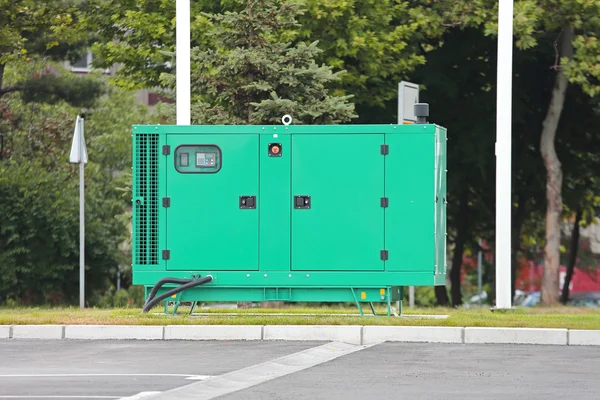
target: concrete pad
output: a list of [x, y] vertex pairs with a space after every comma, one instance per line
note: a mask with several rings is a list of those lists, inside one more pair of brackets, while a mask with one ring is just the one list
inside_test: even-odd
[[396, 326], [363, 326], [363, 344], [368, 344], [379, 343], [388, 341], [393, 342], [418, 342], [441, 343], [463, 343], [463, 328], [457, 327], [430, 327]]
[[361, 326], [333, 326], [289, 325], [282, 325], [278, 326], [265, 326], [263, 340], [285, 340], [308, 341], [327, 341], [342, 342], [352, 344], [361, 344]]
[[258, 325], [174, 325], [165, 327], [165, 331], [164, 340], [171, 340], [176, 339], [183, 340], [261, 340], [262, 336], [262, 326]]
[[488, 328], [490, 327], [471, 328], [467, 327], [465, 330], [465, 343], [470, 344], [493, 343], [516, 344], [562, 345], [567, 345], [567, 329], [549, 329], [527, 328]]
[[11, 326], [7, 325], [1, 325], [0, 328], [0, 339], [7, 339], [11, 337]]
[[60, 325], [13, 325], [13, 331], [12, 338], [17, 339], [63, 339], [64, 326]]
[[114, 325], [67, 325], [65, 328], [65, 339], [101, 340], [112, 339], [124, 339], [147, 340], [159, 340], [163, 339], [163, 326], [136, 326]]
[[585, 345], [600, 346], [600, 330], [569, 330], [568, 335], [568, 345]]

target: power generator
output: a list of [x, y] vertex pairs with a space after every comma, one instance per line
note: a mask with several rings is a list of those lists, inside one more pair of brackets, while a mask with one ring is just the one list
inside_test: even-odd
[[133, 212], [132, 253], [133, 283], [145, 286], [147, 300], [174, 297], [179, 302], [355, 302], [362, 314], [361, 303], [386, 303], [389, 316], [392, 302], [401, 301], [404, 286], [425, 286], [444, 285], [446, 274], [446, 129], [430, 123], [376, 125], [292, 125], [288, 119], [284, 125], [246, 126], [191, 126], [133, 125]]

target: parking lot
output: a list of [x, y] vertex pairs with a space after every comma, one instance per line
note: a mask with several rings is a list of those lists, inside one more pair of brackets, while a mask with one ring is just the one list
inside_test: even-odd
[[322, 342], [110, 341], [37, 341], [12, 339], [0, 341], [0, 399], [151, 399], [221, 398], [226, 399], [339, 399], [414, 398], [473, 399], [477, 398], [510, 399], [518, 398], [537, 399], [560, 398], [597, 399], [600, 391], [597, 369], [600, 364], [600, 347], [500, 345], [464, 345], [385, 343], [373, 346], [357, 346]]

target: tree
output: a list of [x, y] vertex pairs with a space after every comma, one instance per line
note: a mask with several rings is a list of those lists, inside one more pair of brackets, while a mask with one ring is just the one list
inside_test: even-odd
[[[544, 59], [553, 61], [546, 66], [555, 69], [553, 87], [541, 127], [540, 150], [546, 169], [547, 180], [546, 191], [547, 204], [546, 221], [545, 262], [542, 289], [542, 300], [545, 305], [554, 305], [558, 300], [558, 272], [560, 249], [560, 221], [562, 214], [562, 171], [555, 147], [555, 139], [565, 101], [569, 81], [579, 84], [592, 97], [600, 91], [598, 81], [600, 74], [597, 57], [600, 49], [597, 38], [597, 33], [600, 26], [600, 3], [592, 1], [558, 0], [523, 0], [515, 2], [515, 31], [517, 47], [522, 50], [529, 50], [538, 47], [548, 38], [553, 38], [554, 45], [551, 51], [546, 51]], [[455, 1], [452, 8], [445, 8], [439, 4], [424, 12], [435, 14], [442, 25], [457, 27], [478, 27], [488, 34], [494, 34], [497, 29], [497, 2], [485, 0], [465, 1]]]
[[77, 1], [47, 0], [0, 0], [0, 8], [3, 12], [0, 16], [0, 23], [3, 28], [0, 32], [0, 97], [13, 92], [21, 93], [25, 101], [45, 102], [54, 103], [60, 100], [65, 100], [75, 105], [90, 106], [92, 101], [102, 93], [102, 82], [74, 76], [57, 75], [46, 65], [41, 66], [29, 76], [24, 76], [21, 80], [10, 82], [7, 86], [4, 78], [6, 69], [11, 63], [44, 60], [62, 61], [67, 60], [75, 61], [83, 55], [86, 48], [88, 38], [86, 32], [79, 27]]
[[[488, 156], [493, 150], [494, 137], [488, 133], [493, 129], [495, 113], [493, 98], [494, 94], [490, 89], [495, 67], [495, 57], [492, 39], [486, 37], [477, 29], [468, 28], [463, 30], [451, 28], [443, 37], [444, 45], [428, 54], [428, 63], [417, 71], [413, 78], [425, 87], [420, 97], [431, 105], [431, 120], [449, 128], [448, 147], [448, 242], [452, 251], [450, 277], [452, 306], [459, 306], [462, 302], [461, 280], [463, 259], [466, 252], [470, 250], [477, 251], [477, 238], [485, 238], [490, 236], [493, 207], [493, 159]], [[443, 288], [437, 288], [436, 292], [439, 305], [444, 305], [447, 299]]]
[[[541, 1], [545, 13], [541, 21], [539, 30], [558, 32], [555, 44], [556, 58], [555, 68], [556, 72], [554, 86], [543, 124], [540, 148], [547, 172], [547, 186], [546, 239], [542, 285], [542, 302], [549, 307], [558, 303], [558, 271], [560, 263], [560, 240], [561, 234], [560, 225], [562, 214], [562, 194], [563, 172], [555, 148], [556, 135], [564, 106], [569, 80], [579, 83], [591, 95], [599, 92], [598, 78], [600, 74], [596, 67], [590, 71], [589, 65], [598, 65], [599, 47], [597, 43], [597, 33], [600, 26], [600, 6], [598, 2], [560, 1]], [[575, 56], [574, 43], [577, 43], [577, 55]]]
[[408, 1], [386, 0], [375, 1], [355, 0], [337, 0], [331, 1], [305, 0], [307, 12], [299, 18], [300, 25], [298, 39], [305, 41], [318, 40], [323, 51], [317, 59], [336, 68], [347, 70], [338, 86], [344, 93], [353, 95], [359, 116], [358, 123], [390, 123], [396, 121], [397, 107], [397, 86], [399, 81], [406, 78], [426, 61], [426, 52], [436, 47], [438, 43], [426, 34], [432, 31], [429, 25], [431, 21], [421, 10], [420, 3], [429, 6], [426, 1]]
[[600, 204], [600, 182], [597, 177], [600, 169], [600, 136], [597, 132], [598, 111], [592, 107], [597, 100], [590, 104], [590, 100], [581, 87], [572, 87], [568, 90], [563, 116], [568, 123], [561, 124], [560, 131], [561, 135], [557, 143], [565, 171], [564, 198], [564, 219], [574, 219], [573, 226], [570, 234], [568, 256], [566, 263], [566, 272], [560, 300], [564, 305], [568, 303], [570, 291], [570, 287], [575, 267], [578, 263], [578, 256], [580, 236], [580, 229], [588, 226], [595, 222]]
[[[246, 1], [244, 9], [240, 12], [206, 15], [214, 28], [207, 34], [216, 47], [206, 50], [194, 49], [192, 60], [192, 121], [199, 124], [253, 124], [278, 123], [285, 114], [291, 114], [296, 122], [308, 124], [345, 122], [355, 117], [353, 104], [348, 102], [350, 96], [333, 96], [329, 94], [328, 85], [339, 80], [340, 72], [334, 73], [331, 67], [317, 65], [313, 58], [320, 52], [315, 41], [309, 45], [303, 43], [293, 46], [284, 42], [286, 33], [297, 26], [296, 18], [301, 12], [297, 5], [288, 1], [266, 0]], [[163, 75], [163, 87], [173, 87], [174, 75]]]
[[[9, 300], [30, 304], [62, 304], [76, 301], [78, 288], [78, 192], [77, 168], [67, 162], [73, 132], [74, 116], [80, 111], [61, 100], [53, 104], [26, 102], [15, 93], [0, 97], [0, 128], [5, 134], [0, 155], [0, 249], [0, 303]], [[93, 301], [93, 295], [104, 290], [123, 258], [118, 247], [128, 234], [124, 222], [118, 216], [124, 214], [131, 197], [124, 198], [118, 188], [117, 173], [131, 166], [130, 136], [132, 123], [150, 122], [144, 109], [134, 106], [134, 96], [112, 88], [106, 97], [99, 99], [90, 111], [86, 126], [86, 138], [90, 161], [86, 168], [86, 288], [88, 304]], [[13, 62], [6, 72], [16, 81], [29, 74], [29, 63]]]
[[[94, 65], [100, 68], [109, 68], [118, 63], [119, 68], [113, 81], [117, 86], [128, 89], [151, 88], [161, 87], [161, 74], [174, 72], [173, 55], [175, 49], [176, 15], [175, 0], [88, 0], [82, 8], [81, 16], [82, 24], [88, 31], [95, 32], [95, 42], [92, 47], [92, 51], [97, 57], [94, 61]], [[238, 2], [232, 1], [199, 0], [191, 2], [191, 48], [199, 46], [203, 49], [213, 46], [205, 33], [211, 29], [211, 25], [203, 12], [216, 13], [240, 9]]]
[[[297, 45], [301, 42], [308, 44], [318, 41], [322, 51], [315, 55], [316, 61], [347, 72], [332, 86], [336, 94], [352, 95], [358, 111], [360, 123], [387, 123], [396, 121], [396, 87], [399, 81], [425, 62], [425, 52], [437, 45], [436, 41], [426, 41], [428, 33], [439, 36], [441, 30], [433, 28], [438, 16], [427, 12], [431, 2], [427, 0], [411, 1], [385, 0], [375, 2], [368, 0], [337, 0], [324, 2], [316, 0], [304, 0], [299, 3], [305, 11], [297, 15], [298, 25], [289, 27], [282, 35], [282, 41]], [[114, 82], [128, 88], [161, 86], [161, 73], [173, 73], [172, 53], [175, 45], [175, 5], [173, 1], [153, 0], [92, 0], [85, 14], [87, 29], [98, 33], [101, 40], [93, 46], [99, 67], [109, 67], [117, 62], [121, 67]], [[191, 44], [202, 51], [215, 48], [214, 35], [210, 34], [213, 22], [203, 13], [241, 12], [245, 2], [200, 0], [192, 2]]]

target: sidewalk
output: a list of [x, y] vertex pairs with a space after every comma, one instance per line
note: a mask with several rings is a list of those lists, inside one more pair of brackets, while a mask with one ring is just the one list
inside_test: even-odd
[[585, 330], [530, 328], [450, 327], [416, 326], [372, 326], [344, 325], [170, 325], [163, 326], [131, 325], [0, 325], [0, 339], [81, 340], [209, 340], [217, 341], [248, 340], [315, 341], [336, 341], [359, 345], [366, 345], [384, 342], [410, 342], [476, 344], [526, 344], [549, 345], [583, 345], [600, 346], [600, 330]]

